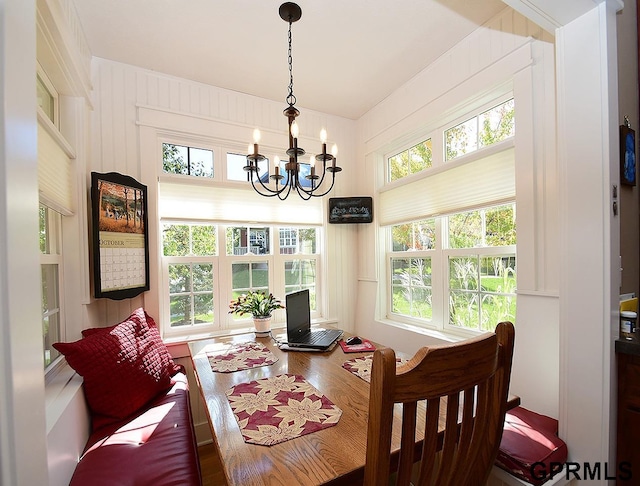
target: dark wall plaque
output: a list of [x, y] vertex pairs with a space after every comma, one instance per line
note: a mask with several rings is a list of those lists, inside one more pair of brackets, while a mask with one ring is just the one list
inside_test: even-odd
[[373, 206], [372, 197], [355, 197], [329, 198], [329, 215], [328, 219], [329, 223], [337, 224], [354, 223], [371, 223], [373, 219]]

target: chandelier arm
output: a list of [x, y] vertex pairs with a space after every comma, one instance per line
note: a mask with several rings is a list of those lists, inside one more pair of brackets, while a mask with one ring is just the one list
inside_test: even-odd
[[304, 190], [301, 186], [297, 185], [296, 187], [296, 191], [301, 199], [306, 200], [304, 201], [311, 199], [312, 196], [313, 198], [313, 194], [308, 192]]
[[[323, 167], [323, 170], [322, 175], [317, 183], [315, 183], [315, 187], [318, 188], [321, 186], [325, 178], [326, 172], [326, 167]], [[313, 187], [313, 182], [312, 185]]]
[[[310, 190], [306, 190], [300, 183], [300, 187], [303, 192], [307, 194], [313, 195], [322, 185], [324, 181], [327, 171], [326, 172], [326, 167], [327, 166], [323, 167], [323, 171], [322, 175], [317, 183], [315, 183], [311, 179], [312, 185], [312, 189]], [[319, 195], [321, 196], [326, 194], [326, 193]], [[333, 181], [331, 186], [332, 188], [333, 186]], [[335, 176], [334, 174], [334, 179], [332, 180], [335, 180]]]
[[330, 187], [324, 192], [319, 194], [315, 192], [320, 186], [316, 186], [316, 190], [310, 191], [304, 190], [306, 189], [300, 188], [301, 192], [302, 191], [309, 196], [309, 197], [305, 199], [300, 193], [298, 190], [298, 192], [303, 199], [307, 200], [311, 197], [322, 197], [328, 194], [333, 188], [335, 181], [335, 173], [332, 173], [332, 179]]
[[256, 192], [262, 196], [267, 197], [279, 196], [285, 189], [284, 185], [280, 190], [275, 190], [271, 189], [265, 185], [259, 177], [257, 177], [260, 184], [266, 193], [265, 192], [261, 192], [260, 188], [256, 186], [255, 181], [251, 177], [251, 183], [253, 188]]
[[[291, 187], [293, 187], [289, 184], [287, 184], [287, 191], [285, 195], [283, 197], [282, 194], [282, 190], [281, 192], [277, 194], [278, 198], [283, 201], [288, 198], [289, 195], [291, 191]], [[283, 188], [284, 190], [284, 187]]]

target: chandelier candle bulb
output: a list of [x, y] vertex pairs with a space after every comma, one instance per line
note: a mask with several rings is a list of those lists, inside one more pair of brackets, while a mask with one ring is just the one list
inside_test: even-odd
[[255, 128], [253, 134], [253, 150], [254, 150], [253, 154], [255, 155], [259, 153], [259, 143], [261, 138], [261, 134], [258, 128]]

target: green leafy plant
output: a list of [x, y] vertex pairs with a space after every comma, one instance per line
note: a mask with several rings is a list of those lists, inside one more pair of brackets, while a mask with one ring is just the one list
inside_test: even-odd
[[255, 318], [270, 317], [273, 310], [285, 308], [278, 299], [275, 298], [271, 293], [268, 295], [261, 291], [254, 292], [250, 290], [247, 294], [243, 294], [230, 302], [229, 309], [230, 314], [237, 314], [241, 316], [245, 314], [250, 314]]

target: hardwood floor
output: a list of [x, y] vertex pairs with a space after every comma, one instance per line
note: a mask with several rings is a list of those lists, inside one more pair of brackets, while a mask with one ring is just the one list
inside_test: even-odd
[[222, 469], [221, 463], [214, 444], [206, 444], [198, 447], [202, 476], [203, 486], [227, 486]]

